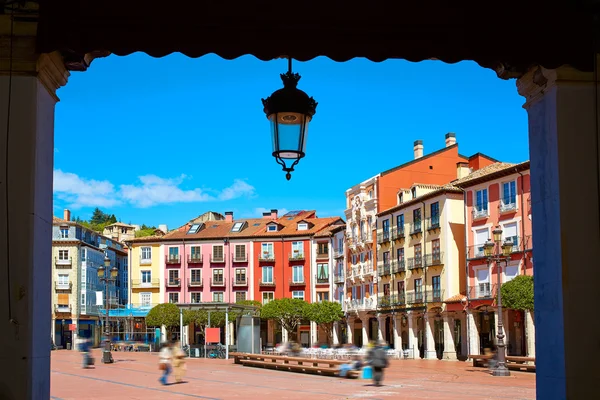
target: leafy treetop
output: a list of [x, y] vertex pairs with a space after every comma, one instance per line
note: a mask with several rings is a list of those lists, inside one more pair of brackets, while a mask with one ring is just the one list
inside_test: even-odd
[[342, 319], [344, 315], [341, 304], [334, 302], [325, 301], [308, 304], [307, 308], [307, 318], [311, 321], [315, 322], [319, 327], [323, 329], [327, 336], [327, 343], [329, 344], [332, 336], [334, 323]]
[[[149, 311], [146, 317], [146, 324], [149, 326], [160, 327], [164, 325], [168, 333], [169, 338], [180, 326], [180, 318], [179, 307], [172, 303], [165, 303], [163, 304], [158, 304]], [[188, 314], [184, 313], [184, 326], [190, 323], [190, 319]]]
[[516, 310], [531, 311], [534, 309], [534, 285], [533, 276], [519, 275], [510, 281], [502, 284], [501, 289], [502, 302], [505, 307]]
[[308, 303], [303, 300], [297, 299], [284, 298], [273, 300], [262, 306], [260, 312], [261, 318], [278, 321], [282, 327], [287, 330], [290, 335], [294, 338], [296, 337], [296, 329], [303, 319], [307, 318], [308, 314]]

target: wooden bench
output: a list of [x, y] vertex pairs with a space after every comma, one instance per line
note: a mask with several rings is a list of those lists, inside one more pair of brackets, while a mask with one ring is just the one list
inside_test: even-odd
[[[234, 363], [246, 366], [251, 366], [305, 373], [318, 373], [318, 374], [335, 376], [339, 374], [339, 366], [348, 362], [343, 360], [323, 359], [318, 359], [303, 357], [293, 357], [277, 355], [241, 353], [234, 352], [229, 354], [234, 358]], [[347, 374], [351, 377], [359, 377], [360, 371], [352, 370]]]
[[[508, 369], [515, 370], [523, 370], [535, 372], [536, 370], [535, 361], [535, 357], [510, 356], [506, 356], [506, 365]], [[492, 355], [469, 355], [467, 356], [473, 360], [473, 367], [486, 367], [489, 361], [495, 357]], [[532, 364], [525, 364], [527, 363], [534, 363]]]
[[473, 360], [473, 367], [485, 367], [487, 366], [487, 362], [493, 358], [493, 355], [468, 355], [468, 359], [469, 358]]

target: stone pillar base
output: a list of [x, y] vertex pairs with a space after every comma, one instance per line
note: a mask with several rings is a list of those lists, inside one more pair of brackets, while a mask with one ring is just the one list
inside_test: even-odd
[[443, 354], [443, 360], [450, 361], [458, 361], [457, 354], [455, 351], [450, 351], [448, 352], [444, 351]]

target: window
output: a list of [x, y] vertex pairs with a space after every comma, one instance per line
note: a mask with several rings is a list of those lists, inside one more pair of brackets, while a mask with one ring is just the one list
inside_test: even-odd
[[439, 264], [441, 262], [440, 239], [436, 239], [432, 241], [432, 260], [434, 264], [437, 263]]
[[235, 297], [236, 303], [247, 300], [246, 299], [246, 292], [242, 292], [244, 291], [240, 292], [235, 292]]
[[404, 216], [405, 215], [401, 214], [396, 217], [396, 223], [398, 231], [399, 232], [404, 232]]
[[171, 269], [173, 270], [169, 270], [169, 285], [178, 285], [179, 283], [179, 270], [174, 269], [176, 270]]
[[440, 301], [441, 299], [441, 279], [439, 275], [437, 276], [433, 276], [432, 279], [432, 289], [433, 301]]
[[223, 245], [214, 245], [212, 249], [212, 255], [213, 261], [223, 261], [224, 259]]
[[247, 256], [246, 255], [246, 245], [242, 244], [240, 245], [235, 245], [235, 259], [239, 261], [246, 261]]
[[390, 220], [388, 219], [386, 219], [382, 221], [383, 237], [384, 239], [388, 239], [389, 237], [389, 226]]
[[294, 283], [304, 283], [303, 266], [299, 265], [301, 266], [293, 266], [292, 269], [292, 278]]
[[509, 181], [511, 182], [506, 182], [502, 184], [502, 205], [507, 206], [512, 205], [516, 205], [516, 181]]
[[476, 257], [483, 257], [484, 253], [484, 245], [489, 238], [489, 232], [488, 228], [476, 230], [475, 235], [475, 243], [473, 255], [469, 254], [469, 256]]
[[83, 248], [81, 250], [81, 255], [82, 261], [86, 261], [86, 250], [87, 249]]
[[397, 258], [398, 262], [403, 262], [404, 260], [404, 248], [398, 248], [397, 251]]
[[488, 207], [488, 194], [487, 189], [484, 189], [476, 191], [475, 217], [487, 215]]
[[519, 269], [518, 265], [510, 265], [505, 267], [505, 274], [503, 283], [509, 282], [511, 280], [515, 278], [518, 274], [518, 269]]
[[246, 269], [244, 268], [237, 268], [235, 271], [235, 280], [237, 284], [245, 284], [246, 282]]
[[373, 197], [373, 191], [371, 190], [369, 190], [368, 194], [368, 198], [370, 201]]
[[274, 292], [263, 292], [262, 295], [262, 303], [263, 305], [269, 303], [270, 301], [274, 300]]
[[86, 293], [81, 293], [81, 304], [82, 306], [86, 306]]
[[69, 250], [59, 250], [58, 253], [58, 259], [61, 260], [69, 260]]
[[412, 197], [414, 200], [417, 196], [417, 192], [416, 187], [413, 187], [411, 190]]
[[512, 242], [513, 246], [513, 251], [517, 251], [519, 243], [518, 238], [518, 232], [517, 223], [511, 223], [503, 226], [503, 232], [504, 240], [509, 240]]
[[194, 283], [200, 283], [202, 280], [202, 273], [200, 269], [193, 269], [189, 271], [191, 272], [191, 282]]
[[168, 256], [170, 261], [177, 261], [179, 258], [179, 248], [177, 247], [170, 247], [169, 250], [169, 254]]
[[59, 274], [58, 277], [57, 283], [59, 286], [68, 285], [69, 283], [69, 275], [67, 274]]
[[60, 227], [60, 238], [65, 239], [69, 237], [69, 228], [67, 227]]
[[192, 246], [190, 249], [190, 260], [193, 261], [197, 261], [201, 260], [201, 246]]
[[141, 260], [144, 261], [151, 261], [151, 247], [141, 247]]
[[262, 246], [262, 258], [270, 260], [274, 259], [274, 254], [273, 243], [262, 243], [261, 248]]
[[145, 270], [141, 271], [141, 283], [146, 284], [150, 284], [151, 282], [151, 271], [149, 270]]
[[317, 282], [319, 283], [328, 282], [329, 278], [329, 268], [328, 264], [324, 263], [318, 263], [317, 266]]
[[292, 297], [293, 299], [297, 299], [304, 300], [304, 291], [292, 291]]
[[213, 292], [213, 302], [223, 302], [224, 294], [223, 292]]
[[390, 268], [389, 267], [390, 259], [390, 255], [389, 251], [385, 251], [387, 252], [383, 252], [383, 261], [384, 267]]
[[343, 238], [338, 238], [338, 248], [337, 246], [339, 252], [343, 251], [344, 246], [343, 243]]
[[223, 269], [213, 269], [213, 282], [216, 283], [222, 283], [224, 282], [223, 275]]
[[476, 287], [477, 291], [476, 296], [477, 298], [490, 297], [491, 293], [489, 279], [489, 272], [487, 268], [484, 268], [477, 270], [477, 285]]
[[317, 252], [318, 254], [323, 255], [327, 255], [328, 253], [328, 243], [318, 243]]
[[366, 240], [366, 233], [365, 226], [365, 222], [363, 219], [360, 223], [360, 236], [362, 240]]
[[415, 300], [420, 301], [422, 301], [422, 279], [420, 278], [417, 279], [416, 278], [414, 282], [415, 286]]
[[329, 301], [329, 292], [317, 292], [317, 300], [320, 302], [325, 301]]
[[273, 283], [273, 267], [269, 266], [265, 267], [262, 267], [262, 282], [265, 283]]
[[271, 224], [267, 226], [267, 231], [269, 232], [273, 232], [277, 231], [277, 225], [275, 224]]
[[430, 214], [432, 218], [435, 216], [439, 216], [439, 202], [435, 202], [430, 205]]
[[399, 192], [401, 193], [398, 193], [398, 204], [404, 203], [403, 202], [403, 192]]
[[363, 262], [364, 263], [366, 259], [366, 256], [364, 252], [361, 252], [360, 255], [360, 262]]
[[301, 241], [296, 241], [298, 242], [292, 242], [292, 257], [295, 258], [304, 258], [303, 244], [305, 244]]
[[351, 256], [352, 264], [356, 264], [357, 262], [357, 256], [356, 254], [352, 254]]
[[371, 216], [367, 216], [367, 228], [368, 230], [372, 229], [372, 218]]
[[143, 306], [149, 306], [151, 305], [152, 297], [152, 293], [148, 292], [143, 292], [139, 294], [140, 296], [140, 304]]
[[201, 303], [201, 292], [194, 292], [192, 293], [191, 294], [191, 303]]
[[421, 232], [421, 210], [420, 208], [418, 209], [413, 210], [413, 228], [412, 232]]
[[169, 293], [168, 299], [169, 297], [169, 303], [178, 303], [179, 301], [179, 293]]
[[308, 230], [308, 224], [306, 223], [298, 223], [297, 228], [298, 231], [307, 230]]
[[231, 232], [240, 232], [244, 224], [244, 222], [235, 222], [231, 230]]
[[200, 228], [201, 224], [193, 224], [188, 231], [187, 234], [193, 234], [197, 233]]

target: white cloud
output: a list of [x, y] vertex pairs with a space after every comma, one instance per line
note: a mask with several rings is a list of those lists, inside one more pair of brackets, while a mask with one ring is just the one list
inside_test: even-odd
[[188, 178], [185, 174], [175, 178], [163, 178], [151, 174], [138, 177], [139, 183], [119, 185], [118, 191], [113, 184], [108, 181], [89, 180], [72, 173], [66, 173], [60, 170], [54, 170], [54, 192], [57, 198], [64, 201], [72, 208], [76, 209], [87, 206], [109, 207], [125, 203], [141, 208], [145, 208], [157, 205], [190, 202], [225, 201], [243, 197], [250, 197], [255, 195], [255, 188], [243, 180], [235, 179], [232, 185], [220, 191], [216, 190], [195, 188], [186, 190], [179, 186]]

